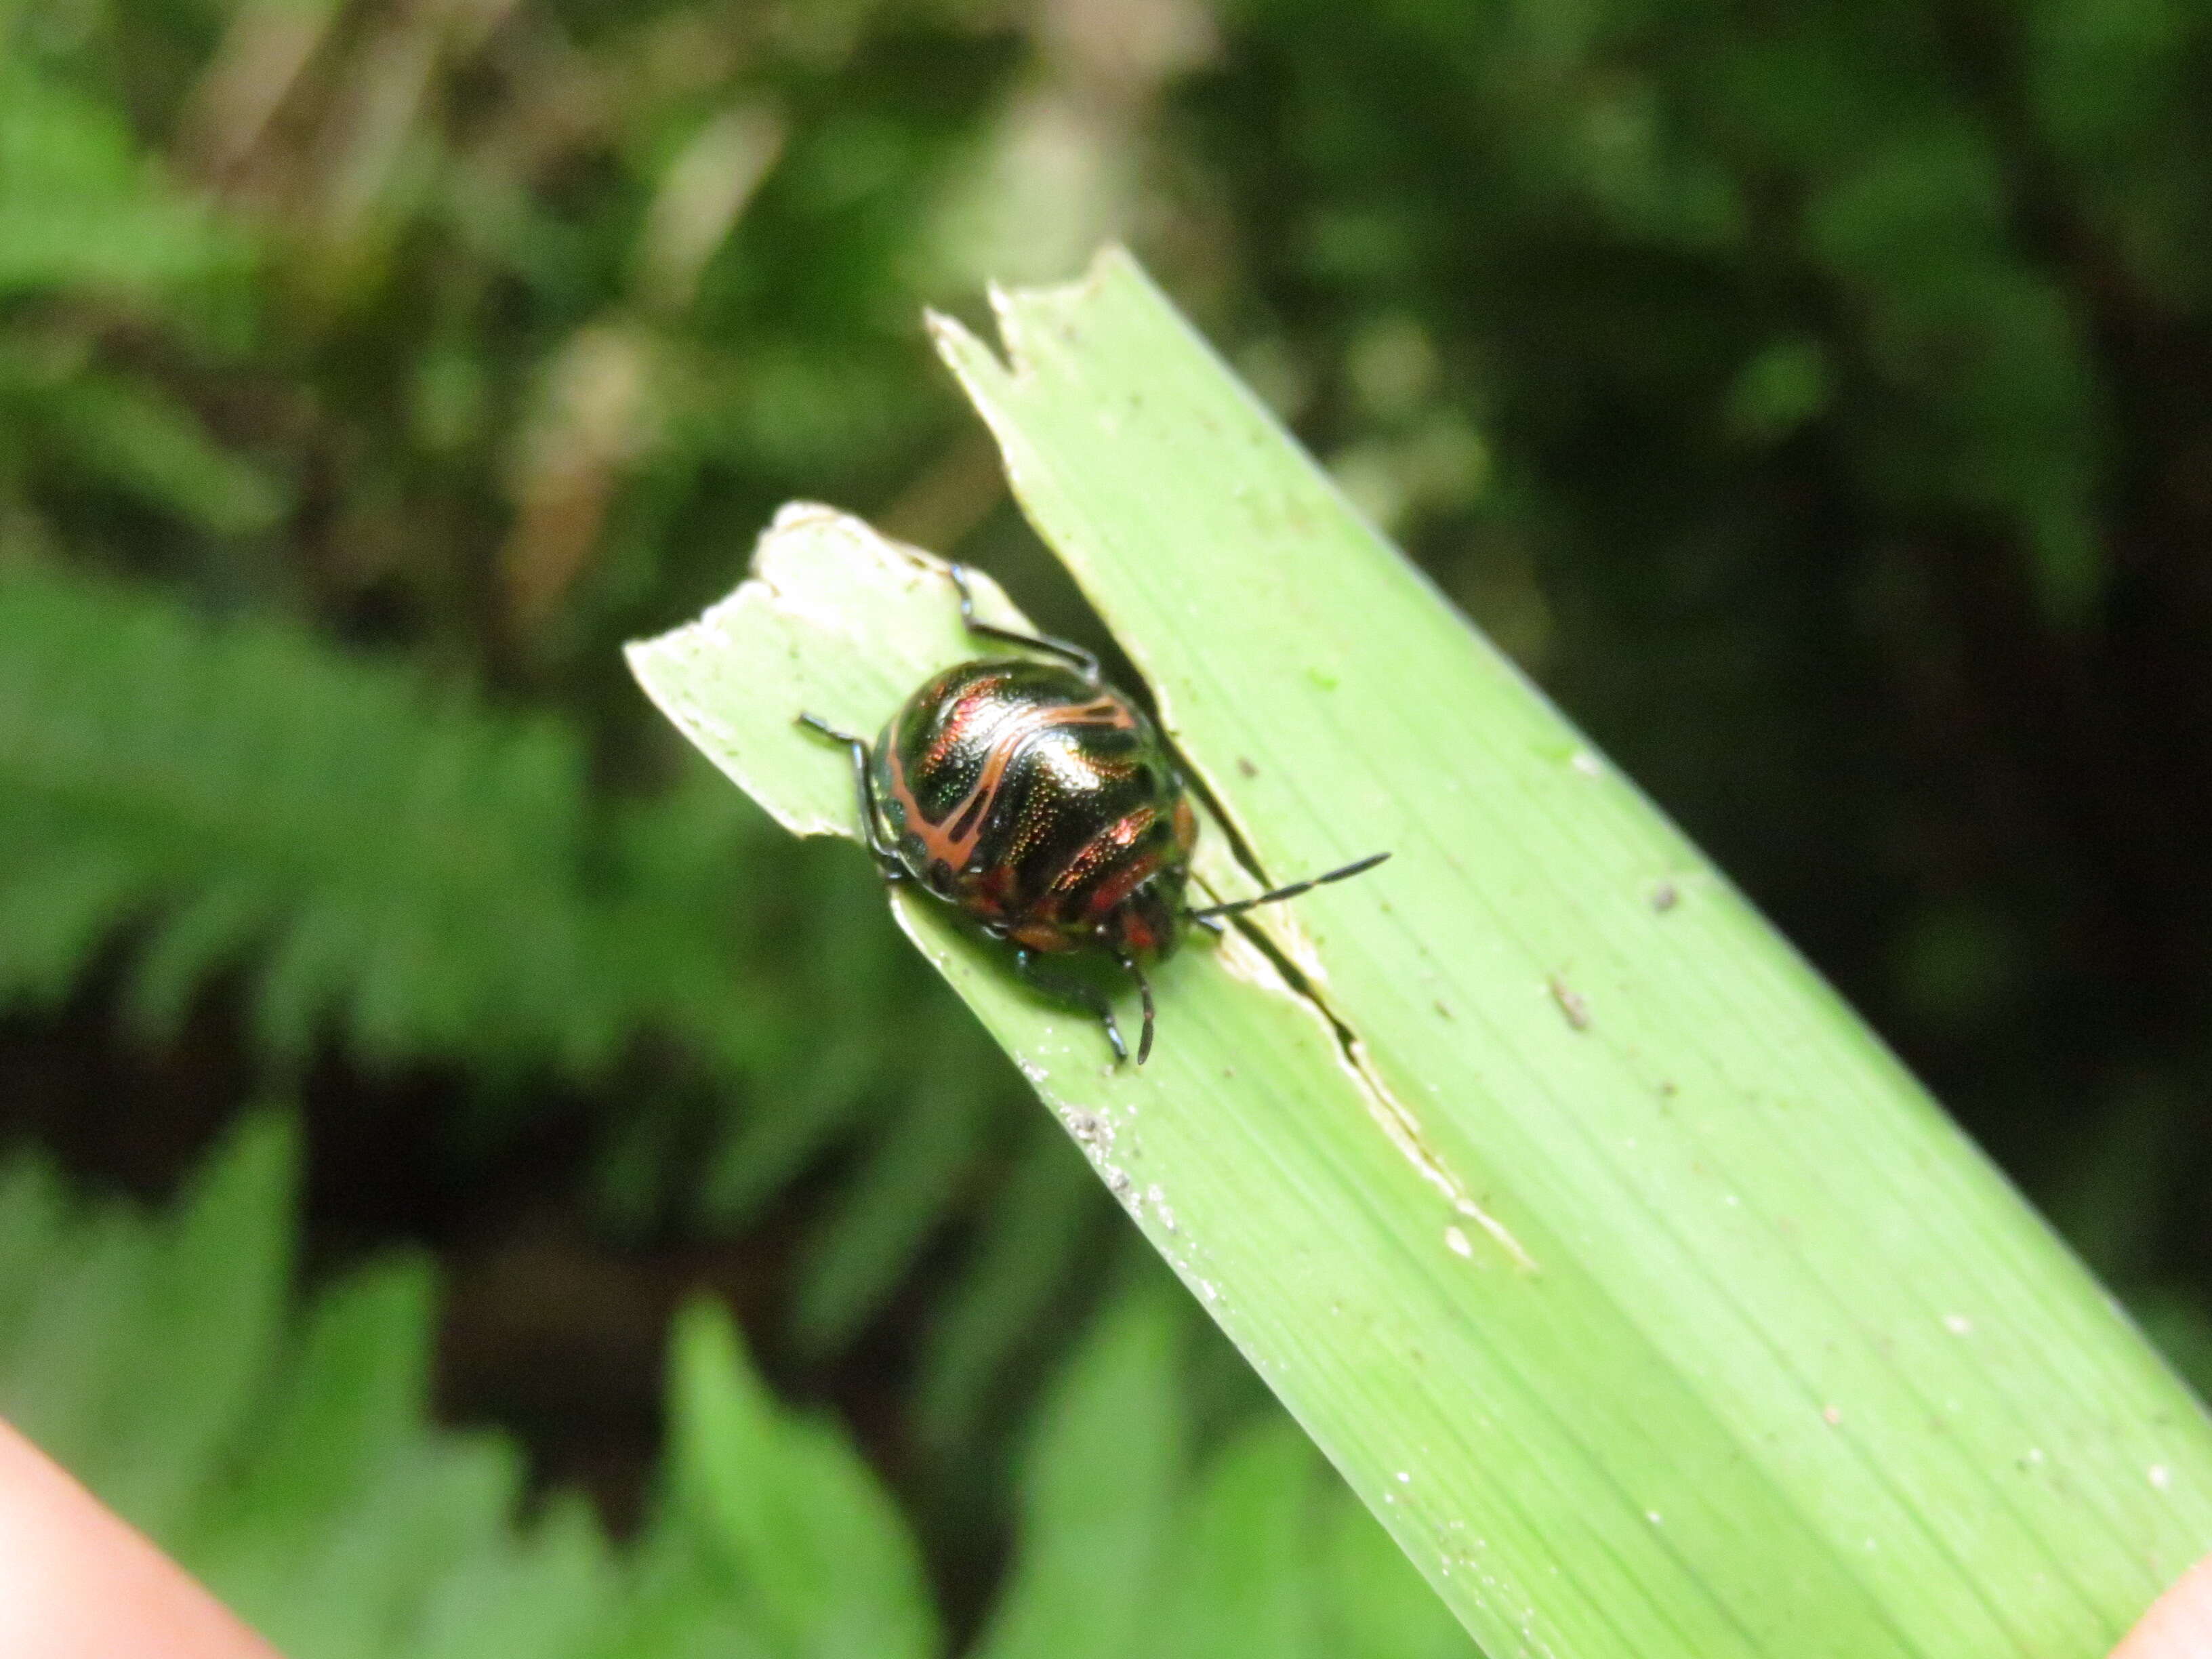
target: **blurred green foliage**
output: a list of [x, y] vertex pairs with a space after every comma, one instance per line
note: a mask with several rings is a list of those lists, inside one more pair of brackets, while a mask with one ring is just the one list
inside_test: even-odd
[[[760, 1656], [762, 1659], [928, 1659], [948, 1648], [916, 1544], [890, 1495], [836, 1427], [777, 1404], [751, 1366], [723, 1309], [695, 1300], [677, 1320], [668, 1366], [669, 1448], [648, 1520], [629, 1547], [611, 1545], [586, 1504], [565, 1492], [523, 1502], [523, 1461], [501, 1437], [439, 1429], [427, 1421], [434, 1274], [420, 1257], [372, 1261], [322, 1290], [302, 1311], [291, 1306], [298, 1140], [287, 1118], [265, 1112], [244, 1120], [166, 1215], [80, 1199], [51, 1164], [30, 1155], [0, 1168], [0, 1408], [295, 1659], [376, 1659], [376, 1656]], [[1473, 1650], [1382, 1529], [1345, 1491], [1322, 1489], [1319, 1455], [1285, 1422], [1269, 1422], [1194, 1464], [1175, 1311], [1157, 1282], [1121, 1296], [1048, 1401], [1031, 1455], [1020, 1559], [981, 1650], [990, 1654], [1247, 1653], [1255, 1617], [1284, 1638], [1268, 1650], [1445, 1659]]]
[[[783, 1380], [870, 1418], [951, 1610], [993, 1651], [1111, 1652], [1115, 1608], [1185, 1607], [1193, 1654], [1233, 1625], [1294, 1651], [1367, 1571], [1294, 1449], [1191, 1316], [1109, 1294], [1139, 1269], [1079, 1160], [889, 926], [857, 858], [787, 843], [689, 761], [621, 674], [617, 648], [726, 589], [756, 530], [787, 496], [831, 498], [916, 541], [990, 562], [1053, 625], [1087, 625], [1004, 502], [990, 453], [927, 357], [920, 306], [975, 313], [981, 283], [1067, 275], [1103, 235], [1127, 237], [1367, 508], [1773, 912], [2123, 1291], [2201, 1387], [2212, 1381], [2203, 1188], [2212, 1176], [2212, 20], [2176, 0], [1936, 0], [1754, 13], [1660, 0], [1553, 6], [1412, 0], [666, 0], [612, 9], [548, 0], [0, 0], [0, 1097], [95, 1171], [117, 1162], [36, 1103], [98, 1096], [123, 1052], [162, 1067], [127, 1103], [163, 1157], [117, 1172], [158, 1186], [207, 1126], [267, 1090], [337, 1092], [368, 1129], [310, 1118], [315, 1261], [410, 1236], [464, 1255], [556, 1212], [609, 1264], [711, 1262]], [[282, 1206], [187, 1208], [156, 1273], [142, 1222], [64, 1223], [67, 1183], [22, 1164], [0, 1215], [21, 1237], [9, 1407], [84, 1468], [135, 1446], [101, 1487], [283, 1632], [268, 1541], [293, 1501], [313, 1510], [392, 1632], [575, 1607], [686, 1606], [714, 1549], [780, 1551], [722, 1651], [831, 1650], [809, 1528], [739, 1515], [687, 1435], [793, 1435], [885, 1562], [912, 1547], [848, 1455], [786, 1426], [708, 1314], [683, 1327], [669, 1484], [729, 1537], [673, 1545], [665, 1511], [618, 1549], [571, 1503], [516, 1529], [514, 1456], [422, 1425], [427, 1279], [381, 1267], [323, 1291], [290, 1361]], [[1115, 1367], [1157, 1436], [1124, 1469], [1048, 1430], [1030, 1466], [1024, 1522], [1008, 1601], [985, 1618], [1012, 1500], [1015, 1410], [1087, 1327], [1066, 1391]], [[229, 1557], [183, 1541], [238, 1399], [288, 1365], [306, 1380], [289, 1444], [313, 1499], [233, 1484]], [[377, 1163], [424, 1091], [446, 1221], [329, 1196], [398, 1188]], [[158, 1435], [133, 1414], [130, 1343], [184, 1344], [189, 1407]], [[376, 1554], [420, 1504], [474, 1517], [465, 1559]], [[1294, 1589], [1239, 1553], [1285, 1527], [1326, 1565]], [[277, 1132], [254, 1129], [206, 1179], [276, 1188]], [[927, 1647], [935, 1615], [886, 1592], [869, 1650]], [[1331, 1640], [1328, 1652], [1444, 1652], [1413, 1616], [1403, 1637]], [[1159, 1395], [1185, 1342], [1194, 1407]]]

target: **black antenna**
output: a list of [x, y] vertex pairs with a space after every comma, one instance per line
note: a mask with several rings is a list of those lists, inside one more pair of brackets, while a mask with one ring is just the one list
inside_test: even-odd
[[1238, 915], [1257, 907], [1297, 896], [1316, 887], [1354, 876], [1376, 866], [1392, 855], [1388, 851], [1373, 854], [1330, 872], [1251, 897], [1188, 911], [1186, 915], [1194, 921], [1206, 922]]

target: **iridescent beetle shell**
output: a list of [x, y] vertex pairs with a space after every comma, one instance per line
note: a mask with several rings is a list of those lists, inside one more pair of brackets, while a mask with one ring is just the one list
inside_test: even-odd
[[1027, 660], [986, 660], [958, 665], [926, 681], [892, 718], [873, 749], [874, 794], [901, 864], [924, 886], [998, 934], [1036, 951], [1057, 952], [1098, 945], [1171, 951], [1182, 933], [1185, 892], [1199, 827], [1182, 778], [1151, 720], [1119, 692], [1065, 665]]

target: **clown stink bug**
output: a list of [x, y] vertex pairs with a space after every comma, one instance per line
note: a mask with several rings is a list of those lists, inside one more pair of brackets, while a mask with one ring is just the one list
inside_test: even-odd
[[800, 720], [849, 749], [865, 840], [887, 882], [914, 881], [1015, 947], [1014, 968], [1030, 984], [1100, 1018], [1117, 1060], [1128, 1054], [1107, 998], [1095, 988], [1041, 968], [1039, 957], [1088, 949], [1108, 952], [1136, 982], [1144, 1010], [1138, 1064], [1150, 1055], [1155, 1010], [1139, 953], [1171, 954], [1189, 922], [1218, 932], [1224, 919], [1369, 870], [1389, 856], [1382, 853], [1255, 897], [1194, 909], [1184, 902], [1199, 824], [1170, 751], [1146, 714], [1103, 680], [1096, 657], [1078, 645], [979, 622], [963, 569], [951, 567], [963, 623], [972, 634], [1057, 659], [995, 658], [966, 662], [936, 674], [908, 698], [873, 745], [809, 714]]

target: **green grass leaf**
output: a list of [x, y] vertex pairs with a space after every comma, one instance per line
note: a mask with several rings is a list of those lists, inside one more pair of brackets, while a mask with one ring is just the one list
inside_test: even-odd
[[1468, 1636], [1443, 1602], [1426, 1591], [1421, 1579], [1389, 1535], [1356, 1499], [1340, 1490], [1328, 1508], [1317, 1570], [1335, 1615], [1328, 1652], [1343, 1659], [1466, 1659], [1472, 1649]]
[[[2163, 1585], [2212, 1543], [2212, 1433], [2202, 1410], [2063, 1249], [1880, 1044], [1716, 871], [1369, 526], [1121, 255], [1077, 285], [999, 298], [1008, 364], [949, 323], [939, 343], [998, 438], [1020, 500], [1147, 679], [1169, 729], [1249, 859], [1217, 827], [1200, 854], [1204, 884], [1233, 896], [1387, 848], [1396, 858], [1374, 876], [1316, 893], [1163, 966], [1160, 1050], [1144, 1070], [1111, 1068], [1093, 1023], [1039, 1001], [929, 901], [895, 896], [900, 922], [1006, 1046], [1133, 1215], [1474, 1634], [1494, 1651], [1663, 1656], [2100, 1656]], [[792, 724], [803, 709], [872, 733], [930, 670], [977, 654], [938, 564], [822, 508], [790, 508], [761, 544], [751, 579], [696, 624], [631, 651], [647, 690], [714, 760], [799, 834], [854, 833], [845, 757]]]
[[1331, 1481], [1312, 1446], [1279, 1412], [1250, 1414], [1194, 1468], [1194, 1408], [1186, 1319], [1149, 1283], [1138, 1283], [1112, 1300], [1043, 1401], [1024, 1473], [1020, 1543], [1014, 1571], [977, 1650], [978, 1659], [1115, 1659], [1137, 1653], [1168, 1659], [1298, 1659], [1304, 1655], [1358, 1655], [1369, 1659], [1465, 1659], [1469, 1641], [1354, 1498]]

